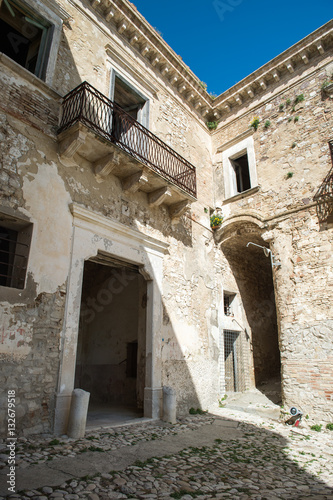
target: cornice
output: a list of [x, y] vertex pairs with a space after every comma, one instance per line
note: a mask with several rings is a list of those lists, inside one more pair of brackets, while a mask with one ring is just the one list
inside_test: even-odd
[[216, 118], [219, 119], [228, 115], [245, 105], [249, 105], [265, 93], [270, 92], [276, 88], [281, 80], [298, 73], [311, 67], [311, 63], [316, 61], [317, 64], [319, 56], [328, 57], [332, 53], [333, 43], [333, 19], [327, 23], [252, 73], [216, 98], [213, 103], [212, 110]]
[[170, 47], [157, 32], [144, 18], [137, 10], [134, 5], [126, 0], [89, 0], [93, 9], [104, 18], [107, 23], [134, 49], [145, 62], [150, 64], [154, 70], [158, 72], [162, 78], [168, 82], [196, 112], [199, 116], [204, 117], [208, 114], [212, 107], [212, 98], [200, 84], [200, 80]]
[[182, 96], [183, 100], [188, 103], [196, 114], [204, 120], [209, 117], [218, 121], [225, 118], [244, 106], [250, 105], [263, 95], [275, 89], [281, 80], [307, 69], [314, 62], [329, 55], [333, 45], [333, 19], [273, 59], [216, 98], [212, 98], [200, 84], [201, 82], [191, 70], [138, 11], [134, 5], [127, 0], [87, 0], [91, 6], [136, 52], [149, 65]]

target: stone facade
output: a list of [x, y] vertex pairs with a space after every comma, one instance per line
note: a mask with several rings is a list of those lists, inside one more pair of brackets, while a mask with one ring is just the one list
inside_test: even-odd
[[[39, 78], [6, 55], [0, 53], [1, 229], [30, 244], [24, 286], [0, 285], [1, 344], [1, 432], [5, 435], [7, 390], [16, 390], [16, 423], [19, 434], [50, 431], [66, 433], [74, 381], [88, 391], [99, 385], [91, 400], [101, 403], [132, 402], [137, 395], [137, 405], [148, 418], [163, 416], [162, 386], [176, 389], [178, 413], [185, 413], [192, 407], [210, 408], [228, 390], [247, 390], [281, 372], [284, 403], [299, 406], [313, 418], [332, 419], [332, 236], [330, 219], [319, 222], [313, 197], [332, 166], [329, 143], [332, 138], [332, 97], [320, 87], [332, 74], [332, 22], [326, 25], [213, 101], [195, 76], [128, 1], [92, 2], [29, 0], [29, 6], [56, 27], [44, 76]], [[197, 196], [189, 194], [142, 162], [80, 123], [57, 134], [64, 107], [61, 99], [84, 80], [108, 98], [139, 100], [137, 116], [161, 142], [196, 167]], [[235, 193], [234, 159], [246, 154], [251, 184]], [[209, 216], [221, 208], [225, 219], [220, 229], [211, 231]], [[149, 157], [153, 142], [146, 140], [139, 145]], [[205, 122], [219, 119], [217, 130], [210, 132]], [[255, 116], [260, 117], [257, 131], [249, 126]], [[137, 357], [137, 369], [129, 363], [129, 357]], [[258, 245], [267, 248], [267, 258]], [[88, 367], [81, 373], [84, 358]]]

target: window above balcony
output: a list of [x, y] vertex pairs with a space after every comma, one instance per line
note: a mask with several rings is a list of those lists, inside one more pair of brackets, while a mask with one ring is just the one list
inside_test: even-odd
[[147, 128], [149, 128], [149, 100], [134, 88], [119, 75], [114, 71], [112, 71], [111, 80], [111, 100], [121, 108], [134, 119]]
[[110, 173], [120, 179], [124, 191], [133, 192], [140, 190], [146, 192], [149, 205], [154, 206], [164, 203], [169, 206], [169, 211], [172, 218], [177, 218], [187, 209], [190, 203], [196, 200], [196, 168], [135, 119], [140, 117], [140, 112], [146, 104], [144, 99], [123, 81], [117, 82], [116, 78], [113, 93], [118, 103], [107, 98], [85, 81], [63, 98], [61, 123], [58, 138], [60, 155], [64, 163], [77, 164], [89, 162], [98, 182], [104, 181]]

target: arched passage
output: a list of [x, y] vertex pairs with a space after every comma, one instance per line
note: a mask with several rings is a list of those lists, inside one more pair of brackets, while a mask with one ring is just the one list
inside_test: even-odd
[[254, 385], [272, 399], [274, 403], [278, 403], [281, 397], [280, 360], [280, 355], [278, 337], [278, 330], [272, 268], [270, 256], [266, 256], [262, 247], [270, 248], [261, 236], [262, 231], [258, 225], [251, 222], [242, 221], [231, 224], [226, 228], [222, 236], [221, 249], [234, 281], [242, 314], [241, 327], [249, 338], [247, 353], [242, 357], [246, 360], [242, 369], [249, 372], [244, 374], [247, 382], [246, 386], [250, 387]]

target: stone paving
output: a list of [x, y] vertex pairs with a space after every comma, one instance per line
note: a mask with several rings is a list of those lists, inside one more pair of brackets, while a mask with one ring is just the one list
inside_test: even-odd
[[[288, 426], [281, 422], [264, 419], [258, 416], [220, 408], [212, 414], [195, 415], [184, 418], [174, 425], [157, 422], [110, 428], [105, 428], [87, 432], [85, 439], [73, 440], [64, 437], [58, 440], [50, 437], [39, 437], [21, 438], [18, 443], [17, 456], [17, 475], [22, 469], [33, 470], [35, 464], [45, 464], [65, 456], [74, 460], [88, 451], [97, 457], [104, 453], [137, 445], [149, 441], [154, 441], [155, 449], [160, 448], [162, 439], [185, 435], [189, 431], [194, 431], [193, 436], [200, 436], [200, 430], [211, 425], [212, 433], [217, 419], [223, 417], [233, 422], [239, 433], [237, 438], [225, 439], [213, 436], [212, 444], [196, 447], [194, 442], [174, 455], [152, 456], [144, 461], [136, 460], [134, 455], [132, 464], [121, 470], [113, 470], [72, 479], [58, 486], [45, 485], [35, 490], [26, 490], [0, 498], [19, 498], [25, 500], [66, 500], [149, 499], [181, 498], [185, 500], [214, 498], [268, 500], [289, 499], [300, 499], [333, 500], [333, 432], [325, 429], [320, 432], [311, 431], [305, 422], [298, 428]], [[1, 468], [7, 468], [4, 444], [0, 450]]]

